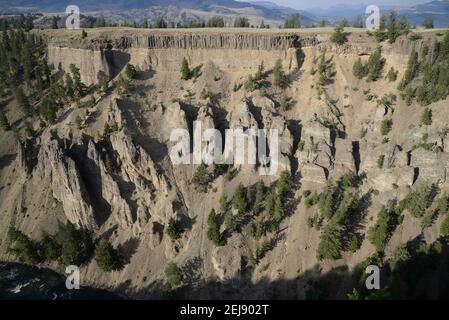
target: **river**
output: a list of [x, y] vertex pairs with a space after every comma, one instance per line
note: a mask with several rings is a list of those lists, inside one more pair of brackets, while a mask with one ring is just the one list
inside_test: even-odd
[[52, 270], [44, 269], [13, 263], [0, 262], [0, 300], [68, 300], [116, 300], [121, 298], [113, 293], [103, 290], [86, 287], [76, 290], [68, 290], [65, 286], [65, 278]]

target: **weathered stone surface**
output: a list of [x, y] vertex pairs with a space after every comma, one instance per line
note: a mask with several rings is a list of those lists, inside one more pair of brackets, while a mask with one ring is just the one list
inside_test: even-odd
[[237, 280], [240, 276], [241, 266], [241, 256], [238, 249], [232, 245], [225, 246], [215, 247], [212, 252], [212, 263], [216, 274], [221, 281]]
[[38, 164], [34, 173], [38, 178], [44, 181], [50, 181], [51, 186], [54, 198], [62, 203], [63, 209], [66, 216], [69, 221], [77, 226], [92, 229], [96, 228], [97, 226], [94, 216], [93, 209], [90, 204], [90, 200], [83, 181], [75, 162], [66, 153], [65, 149], [59, 145], [58, 141], [47, 136], [42, 145], [38, 157]]
[[326, 183], [326, 175], [325, 170], [321, 167], [317, 165], [311, 163], [307, 163], [303, 165], [300, 167], [301, 181], [306, 182], [310, 182], [315, 183], [322, 184]]
[[155, 187], [163, 192], [168, 192], [169, 187], [164, 175], [159, 173], [154, 162], [146, 151], [140, 146], [133, 142], [129, 135], [128, 135], [122, 130], [115, 134], [111, 135], [110, 139], [113, 149], [117, 152], [119, 160], [122, 164], [121, 168], [124, 174], [143, 191], [149, 192]]
[[[289, 129], [288, 130], [288, 125], [284, 117], [266, 109], [262, 109], [261, 113], [263, 120], [263, 126], [269, 136], [275, 130], [277, 130], [279, 139], [279, 146], [277, 158], [273, 156], [271, 161], [277, 161], [278, 174], [283, 171], [291, 172], [291, 166], [289, 157], [292, 155], [293, 147], [293, 137]], [[270, 137], [268, 136], [268, 142], [270, 142]]]
[[419, 172], [418, 179], [421, 181], [425, 181], [435, 183], [442, 183], [446, 182], [447, 176], [447, 170], [446, 168], [449, 162], [449, 154], [445, 153], [439, 152], [428, 151], [422, 148], [419, 148], [411, 152], [411, 161], [410, 165], [415, 168], [418, 168]]
[[414, 169], [410, 167], [403, 167], [405, 168], [384, 169], [386, 170], [376, 169], [372, 169], [368, 177], [371, 183], [375, 189], [385, 191], [391, 190], [396, 187], [412, 186], [414, 181]]
[[107, 174], [102, 160], [100, 159], [100, 155], [95, 146], [94, 142], [91, 139], [88, 144], [87, 159], [92, 160], [92, 165], [98, 167], [99, 171], [98, 175], [93, 177], [93, 179], [98, 179], [100, 183], [98, 190], [101, 190], [101, 196], [110, 206], [111, 213], [116, 220], [118, 224], [125, 228], [131, 226], [134, 222], [129, 204], [126, 201], [121, 195], [120, 189], [117, 184], [111, 176]]
[[347, 169], [354, 172], [356, 171], [354, 158], [353, 155], [353, 148], [352, 141], [344, 139], [339, 139], [338, 137], [335, 141], [335, 151], [336, 149], [334, 164], [337, 166], [342, 166]]
[[316, 143], [323, 142], [328, 145], [331, 145], [331, 132], [330, 130], [319, 123], [315, 121], [314, 122], [310, 122], [304, 125], [302, 132], [302, 140], [306, 142], [312, 142]]

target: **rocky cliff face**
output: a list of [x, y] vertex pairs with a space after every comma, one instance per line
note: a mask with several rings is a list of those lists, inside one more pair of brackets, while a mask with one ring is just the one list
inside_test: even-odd
[[[270, 298], [271, 284], [281, 292], [280, 296], [304, 298], [309, 279], [342, 266], [353, 268], [375, 252], [373, 245], [364, 236], [356, 253], [346, 252], [336, 261], [320, 261], [315, 254], [322, 231], [307, 227], [318, 211], [303, 204], [303, 191], [320, 192], [328, 181], [353, 173], [360, 178], [361, 185], [358, 191], [371, 199], [360, 223], [360, 233], [365, 234], [373, 225], [382, 206], [400, 200], [421, 183], [433, 183], [442, 190], [447, 190], [448, 138], [443, 134], [447, 121], [447, 100], [432, 105], [433, 126], [420, 125], [420, 106], [408, 106], [398, 98], [393, 108], [385, 108], [375, 100], [390, 92], [398, 95], [396, 82], [390, 83], [383, 79], [370, 83], [353, 77], [352, 64], [360, 57], [365, 60], [379, 45], [364, 33], [351, 34], [349, 43], [338, 47], [329, 41], [329, 33], [291, 33], [255, 31], [248, 32], [121, 30], [113, 34], [106, 31], [89, 30], [86, 40], [77, 33], [36, 32], [38, 38], [48, 43], [48, 62], [66, 72], [72, 62], [80, 69], [82, 81], [88, 85], [97, 84], [100, 76], [110, 80], [110, 91], [96, 95], [96, 103], [87, 110], [72, 106], [60, 111], [56, 124], [43, 130], [37, 140], [19, 144], [16, 158], [8, 174], [22, 177], [10, 189], [15, 192], [0, 190], [0, 199], [6, 201], [26, 183], [30, 186], [26, 194], [33, 192], [42, 199], [54, 198], [54, 202], [37, 205], [35, 198], [24, 196], [21, 203], [8, 206], [4, 215], [9, 221], [1, 224], [3, 231], [12, 222], [28, 231], [40, 230], [66, 220], [94, 231], [95, 237], [108, 239], [127, 256], [127, 264], [122, 271], [105, 274], [92, 262], [82, 270], [87, 283], [119, 291], [134, 297], [159, 298], [164, 267], [169, 260], [183, 267], [187, 289], [181, 289], [180, 294], [188, 298], [231, 297], [208, 288], [205, 283], [217, 281], [230, 289], [230, 295]], [[233, 175], [217, 176], [209, 182], [204, 193], [198, 192], [191, 183], [197, 166], [188, 164], [176, 165], [170, 159], [169, 152], [174, 143], [169, 139], [173, 129], [185, 129], [192, 133], [193, 121], [201, 121], [203, 129], [215, 128], [222, 132], [230, 128], [279, 130], [278, 173], [272, 176], [259, 176], [260, 163], [236, 166]], [[220, 213], [221, 233], [228, 234], [223, 222], [225, 211], [243, 225], [258, 215], [250, 213], [242, 217], [231, 204], [235, 189], [241, 184], [248, 188], [246, 195], [250, 202], [255, 202], [254, 184], [260, 180], [271, 187], [284, 169], [295, 177], [295, 186], [278, 231], [263, 237], [271, 248], [253, 268], [245, 267], [250, 256], [261, 250], [261, 243], [251, 237], [246, 229], [229, 234], [226, 246], [214, 247], [208, 239], [208, 215], [212, 208]], [[399, 73], [397, 82], [403, 76], [410, 50], [436, 50], [435, 36], [426, 34], [419, 42], [401, 38], [394, 44], [382, 43], [382, 53], [386, 60], [385, 71], [394, 66]], [[408, 214], [397, 234], [392, 235], [386, 250], [387, 257], [399, 245], [420, 236], [429, 241], [436, 240], [441, 219], [423, 231], [419, 226], [421, 222]], [[127, 94], [114, 94], [114, 82], [127, 63], [135, 65], [138, 71]], [[273, 87], [271, 70], [279, 58], [290, 85], [282, 90]], [[246, 91], [243, 85], [263, 62], [265, 82], [254, 92]], [[197, 78], [186, 81], [179, 79], [182, 58], [187, 58], [190, 67], [201, 70]], [[333, 73], [331, 80], [320, 87], [317, 71], [322, 55]], [[164, 231], [171, 217], [181, 222], [183, 232], [179, 239], [171, 240]], [[380, 129], [385, 119], [393, 122], [392, 132], [382, 137]], [[40, 222], [32, 225], [23, 213], [24, 207]], [[77, 115], [84, 118], [82, 130], [75, 125]], [[219, 200], [222, 196], [228, 201], [224, 212]], [[105, 124], [116, 129], [104, 135]], [[437, 148], [422, 148], [424, 140]], [[48, 207], [54, 209], [46, 217], [42, 210]], [[2, 243], [2, 256], [11, 259]], [[282, 98], [288, 98], [288, 106], [281, 107]], [[345, 298], [342, 288], [334, 297]], [[281, 283], [287, 280], [292, 281], [291, 285]], [[235, 292], [236, 283], [241, 291]]]

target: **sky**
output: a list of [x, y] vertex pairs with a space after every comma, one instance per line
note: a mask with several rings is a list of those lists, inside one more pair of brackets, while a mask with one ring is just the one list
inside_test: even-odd
[[[363, 3], [364, 4], [386, 5], [405, 6], [411, 6], [416, 4], [429, 2], [433, 0], [365, 0], [363, 1], [353, 0], [298, 0], [266, 0], [277, 4], [286, 6], [297, 9], [318, 8], [328, 8], [337, 4], [351, 4], [355, 5]], [[254, 0], [252, 1], [258, 1]]]

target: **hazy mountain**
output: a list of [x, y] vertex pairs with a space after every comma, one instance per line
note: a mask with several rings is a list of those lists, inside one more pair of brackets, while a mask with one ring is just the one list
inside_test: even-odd
[[[380, 8], [382, 12], [386, 12], [394, 10], [400, 15], [404, 15], [411, 24], [421, 25], [425, 18], [432, 18], [434, 21], [435, 27], [447, 27], [449, 24], [449, 0], [443, 1], [434, 1], [422, 4], [406, 7], [402, 6], [385, 5], [381, 5]], [[326, 9], [316, 8], [307, 9], [308, 12], [316, 16], [327, 18], [330, 20], [335, 20], [343, 18], [351, 19], [352, 18], [359, 15], [364, 15], [367, 4], [361, 3], [352, 5], [338, 4], [335, 5]]]
[[[119, 13], [125, 15], [130, 11], [152, 9], [157, 8], [158, 12], [166, 13], [170, 16], [181, 14], [180, 9], [194, 10], [197, 17], [201, 18], [201, 12], [208, 13], [214, 13], [224, 15], [246, 15], [254, 18], [269, 19], [276, 21], [280, 21], [293, 14], [299, 14], [303, 23], [313, 23], [314, 19], [310, 14], [306, 14], [300, 11], [288, 8], [281, 7], [274, 5], [268, 8], [267, 3], [242, 2], [231, 0], [131, 0], [127, 1], [121, 0], [104, 0], [100, 1], [82, 0], [78, 0], [76, 3], [82, 12], [108, 12]], [[73, 4], [73, 1], [45, 0], [41, 1], [35, 0], [13, 0], [0, 3], [0, 12], [64, 12], [67, 5]]]

